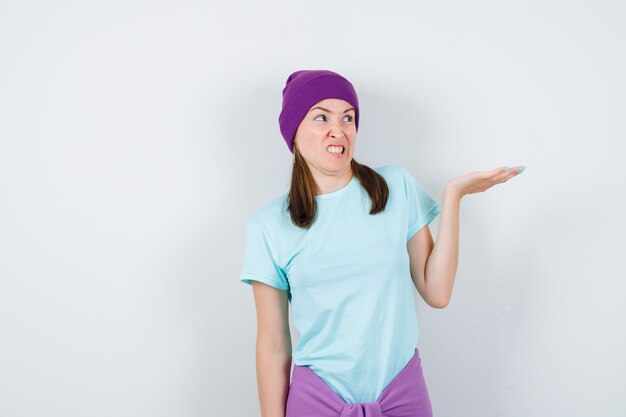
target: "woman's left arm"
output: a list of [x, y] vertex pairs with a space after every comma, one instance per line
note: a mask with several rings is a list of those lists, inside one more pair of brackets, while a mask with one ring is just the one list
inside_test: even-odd
[[[430, 306], [441, 308], [446, 307], [450, 301], [458, 264], [459, 220], [460, 201], [463, 195], [482, 192], [499, 183], [504, 182], [524, 171], [520, 166], [512, 168], [501, 167], [485, 172], [473, 172], [453, 179], [446, 185], [436, 240], [433, 244], [428, 226], [422, 229], [409, 241], [408, 250], [411, 257], [411, 272], [418, 291]], [[423, 267], [417, 267], [420, 262]]]
[[434, 246], [426, 262], [424, 276], [424, 292], [432, 307], [443, 308], [447, 306], [450, 300], [458, 263], [459, 217], [461, 195], [455, 188], [448, 184], [445, 189], [436, 238]]

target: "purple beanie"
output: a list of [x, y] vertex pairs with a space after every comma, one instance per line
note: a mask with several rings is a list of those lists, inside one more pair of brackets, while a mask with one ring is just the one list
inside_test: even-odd
[[357, 95], [353, 86], [347, 79], [335, 72], [327, 70], [299, 70], [290, 75], [282, 92], [283, 99], [281, 112], [278, 119], [281, 133], [289, 149], [293, 154], [293, 140], [298, 127], [306, 114], [312, 106], [323, 99], [332, 98], [342, 99], [350, 103], [355, 109], [355, 124], [358, 132], [359, 114], [359, 108]]

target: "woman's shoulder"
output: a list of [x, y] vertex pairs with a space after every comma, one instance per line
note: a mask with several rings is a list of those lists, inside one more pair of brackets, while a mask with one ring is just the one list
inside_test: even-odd
[[404, 166], [397, 164], [388, 164], [374, 169], [384, 177], [387, 184], [391, 189], [400, 190], [406, 197], [408, 194], [408, 189], [414, 186], [417, 181], [411, 172]]
[[254, 211], [248, 219], [248, 224], [253, 224], [258, 227], [267, 228], [273, 228], [285, 220], [288, 215], [288, 193], [287, 191]]
[[373, 168], [376, 172], [383, 176], [386, 180], [390, 180], [394, 182], [398, 180], [403, 178], [406, 174], [407, 170], [403, 166], [396, 164], [389, 164]]

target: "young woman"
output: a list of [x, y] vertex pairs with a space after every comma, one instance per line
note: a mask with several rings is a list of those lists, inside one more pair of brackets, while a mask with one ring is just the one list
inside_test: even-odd
[[[341, 75], [328, 70], [302, 70], [290, 74], [283, 90], [283, 102], [279, 122], [281, 132], [294, 158], [290, 190], [253, 213], [247, 224], [247, 239], [241, 281], [252, 285], [256, 308], [258, 330], [256, 348], [257, 378], [261, 415], [265, 417], [424, 417], [433, 415], [422, 369], [417, 343], [419, 333], [413, 293], [413, 286], [428, 305], [442, 309], [449, 303], [458, 262], [458, 215], [461, 196], [483, 191], [523, 171], [501, 167], [489, 172], [475, 172], [451, 179], [445, 187], [443, 208], [431, 197], [406, 168], [391, 164], [373, 169], [354, 160], [360, 106], [353, 85]], [[292, 351], [288, 315], [289, 303], [293, 308], [295, 326], [301, 335], [298, 343]], [[441, 212], [436, 244], [427, 225]]]

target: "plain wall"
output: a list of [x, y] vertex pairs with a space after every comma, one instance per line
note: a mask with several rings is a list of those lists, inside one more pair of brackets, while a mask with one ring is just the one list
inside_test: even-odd
[[[289, 74], [297, 69], [332, 69], [351, 79], [359, 95], [361, 114], [355, 159], [370, 166], [403, 164], [440, 203], [445, 184], [458, 174], [520, 164], [528, 166], [523, 174], [480, 194], [467, 195], [461, 200], [459, 265], [451, 302], [446, 309], [430, 309], [417, 294], [422, 364], [436, 417], [626, 416], [624, 235], [624, 147], [626, 6], [619, 1], [543, 1], [259, 2], [124, 1], [100, 2], [2, 1], [0, 12], [0, 416], [259, 417], [255, 367], [256, 320], [252, 288], [240, 282], [247, 217], [288, 188], [292, 157], [277, 128], [282, 89]], [[430, 227], [436, 239], [439, 217]]]

